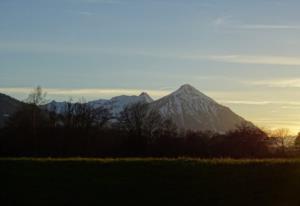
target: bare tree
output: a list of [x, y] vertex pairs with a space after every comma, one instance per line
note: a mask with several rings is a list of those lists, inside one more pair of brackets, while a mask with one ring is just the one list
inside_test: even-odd
[[76, 128], [89, 128], [93, 125], [94, 119], [94, 112], [92, 108], [87, 104], [86, 103], [84, 99], [82, 98], [79, 102], [75, 103], [70, 102], [66, 103], [65, 108], [65, 115], [64, 113], [66, 125], [67, 127]]
[[273, 131], [272, 130], [271, 136], [272, 138], [276, 138], [277, 141], [278, 139], [281, 149], [282, 153], [285, 153], [286, 144], [286, 140], [290, 135], [290, 130], [286, 128], [280, 128], [278, 129], [277, 129]]
[[29, 95], [26, 100], [26, 101], [28, 104], [32, 104], [36, 106], [40, 106], [45, 104], [49, 101], [46, 100], [47, 93], [43, 91], [41, 86], [37, 86], [37, 87], [33, 89], [33, 90]]
[[112, 117], [112, 116], [111, 112], [107, 109], [103, 107], [99, 107], [99, 108], [94, 109], [94, 120], [95, 126], [97, 126], [99, 128], [103, 128], [106, 124]]
[[85, 100], [83, 98], [78, 102], [76, 103], [72, 103], [72, 99], [69, 101], [65, 103], [63, 117], [63, 122], [64, 126], [71, 128], [85, 128], [87, 129], [92, 127], [96, 127], [101, 128], [111, 119], [111, 113], [105, 108], [101, 107], [97, 108], [93, 108], [91, 105], [87, 104]]
[[124, 109], [120, 114], [119, 120], [121, 127], [131, 134], [135, 136], [140, 137], [142, 136], [142, 132], [144, 124], [144, 121], [147, 114], [147, 108], [146, 104], [142, 103], [136, 103], [134, 104], [128, 105], [128, 106], [124, 108]]
[[33, 135], [36, 136], [37, 130], [38, 125], [40, 125], [43, 115], [41, 109], [38, 107], [40, 106], [47, 103], [46, 96], [47, 94], [44, 92], [43, 91], [41, 86], [37, 86], [37, 87], [33, 89], [33, 90], [28, 96], [26, 100], [26, 101], [29, 105], [28, 107], [31, 112], [31, 118]]
[[149, 107], [149, 104], [141, 103], [136, 103], [126, 107], [121, 113], [119, 120], [121, 127], [129, 133], [132, 138], [136, 138], [143, 142], [147, 144], [155, 142], [155, 138], [159, 138], [161, 136], [168, 136], [172, 135], [176, 136], [176, 129], [170, 120], [165, 120], [161, 115], [158, 110], [152, 109], [154, 108]]
[[50, 106], [48, 110], [49, 121], [50, 127], [54, 128], [57, 127], [57, 126], [59, 122], [59, 116], [57, 112], [57, 106], [54, 104], [50, 105]]
[[153, 142], [155, 137], [158, 137], [158, 135], [162, 126], [163, 122], [163, 120], [160, 114], [157, 110], [151, 109], [149, 108], [143, 122], [143, 132], [149, 142]]
[[298, 147], [300, 146], [300, 132], [298, 132], [297, 136], [296, 136], [294, 144]]
[[64, 109], [62, 116], [62, 121], [64, 126], [68, 128], [72, 128], [73, 126], [74, 112], [73, 99], [71, 98], [70, 97], [69, 101], [65, 102]]

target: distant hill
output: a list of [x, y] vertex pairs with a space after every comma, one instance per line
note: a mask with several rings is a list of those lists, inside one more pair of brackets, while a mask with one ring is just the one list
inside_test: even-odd
[[0, 93], [0, 127], [3, 127], [5, 123], [6, 120], [15, 112], [21, 107], [24, 103], [7, 95], [3, 94]]

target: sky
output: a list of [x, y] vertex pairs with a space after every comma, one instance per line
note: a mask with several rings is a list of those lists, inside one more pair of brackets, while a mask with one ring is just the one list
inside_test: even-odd
[[128, 0], [0, 0], [0, 91], [22, 100], [32, 88], [38, 85], [42, 86], [50, 99], [61, 100], [84, 97], [88, 100], [111, 97], [122, 94], [135, 95], [146, 90], [155, 100], [175, 90], [183, 84], [188, 83], [245, 118], [262, 127], [270, 129], [282, 127], [290, 128], [293, 133], [300, 131], [300, 70], [300, 1], [292, 0]]

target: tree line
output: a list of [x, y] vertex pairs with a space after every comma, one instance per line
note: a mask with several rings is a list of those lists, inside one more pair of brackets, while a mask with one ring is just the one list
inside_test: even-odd
[[266, 133], [259, 129], [245, 125], [238, 126], [236, 130], [221, 134], [211, 132], [195, 131], [180, 131], [172, 121], [173, 120], [162, 117], [158, 111], [150, 109], [148, 105], [143, 103], [137, 103], [129, 105], [117, 116], [113, 116], [109, 110], [103, 107], [94, 108], [83, 101], [76, 103], [66, 102], [63, 108], [63, 111], [57, 112], [57, 108], [45, 108], [45, 94], [40, 87], [37, 87], [29, 96], [25, 104], [14, 114], [8, 120], [5, 127], [0, 130], [0, 156], [50, 156], [57, 157], [76, 156], [99, 157], [146, 156], [157, 157], [176, 157], [180, 156], [203, 157], [207, 158], [214, 157], [254, 157], [269, 157], [275, 154], [270, 152], [270, 142]]

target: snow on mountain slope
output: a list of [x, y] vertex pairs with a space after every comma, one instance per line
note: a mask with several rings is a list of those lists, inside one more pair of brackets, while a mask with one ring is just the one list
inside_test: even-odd
[[138, 96], [132, 95], [134, 96], [120, 95], [122, 96], [113, 97], [112, 99], [108, 100], [98, 100], [87, 103], [95, 108], [101, 107], [101, 106], [108, 109], [112, 112], [113, 116], [118, 116], [121, 111], [127, 106], [131, 104], [138, 103], [138, 102], [149, 103], [153, 102], [153, 100], [147, 93], [143, 92]]
[[154, 109], [158, 109], [164, 117], [171, 118], [178, 127], [183, 129], [190, 130], [196, 130], [203, 131], [208, 130], [221, 133], [234, 129], [239, 125], [244, 124], [249, 124], [246, 120], [232, 112], [228, 107], [223, 106], [219, 104], [209, 97], [205, 95], [190, 85], [185, 84], [176, 91], [171, 94], [151, 103], [151, 107]]
[[[102, 99], [88, 102], [86, 103], [94, 108], [96, 108], [103, 107], [108, 109], [109, 110], [110, 110], [113, 115], [114, 116], [118, 116], [121, 111], [127, 106], [138, 102], [151, 103], [153, 100], [147, 93], [143, 92], [138, 96], [132, 95], [134, 96], [129, 96], [123, 95], [111, 98], [110, 100]], [[54, 111], [60, 113], [64, 112], [66, 104], [66, 102], [59, 102], [53, 101], [46, 105], [47, 110]]]

